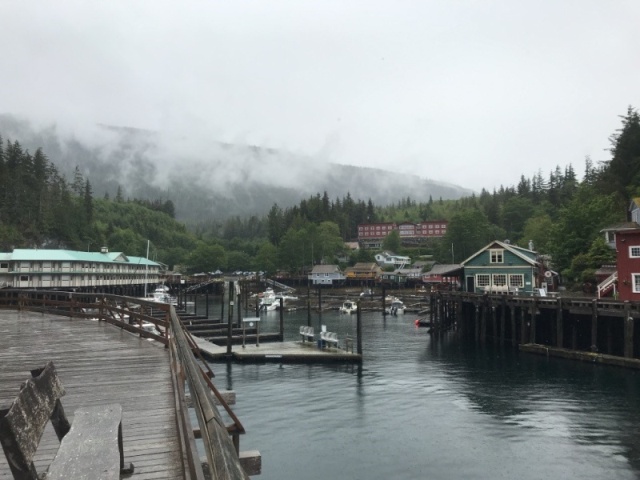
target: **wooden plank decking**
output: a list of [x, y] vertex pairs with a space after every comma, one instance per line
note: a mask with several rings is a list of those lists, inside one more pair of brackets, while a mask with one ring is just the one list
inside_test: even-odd
[[[71, 421], [77, 407], [97, 404], [120, 403], [123, 408], [123, 433], [125, 462], [133, 462], [136, 471], [129, 478], [135, 480], [184, 479], [176, 423], [174, 401], [169, 363], [168, 352], [161, 346], [105, 323], [81, 319], [74, 319], [30, 312], [0, 311], [0, 407], [7, 407], [17, 395], [22, 382], [30, 376], [30, 369], [41, 367], [49, 360], [53, 361], [66, 391], [61, 403]], [[50, 424], [41, 441], [35, 461], [38, 472], [44, 472], [57, 450], [59, 443]], [[11, 474], [3, 453], [0, 453], [0, 480], [11, 479]]]
[[[324, 349], [317, 349], [315, 342], [308, 342], [304, 343], [300, 341], [260, 343], [258, 347], [253, 339], [253, 343], [246, 343], [245, 347], [236, 344], [232, 346], [232, 358], [237, 361], [244, 362], [269, 362], [312, 363], [330, 363], [334, 362], [349, 363], [357, 363], [362, 361], [362, 356], [356, 353], [334, 348]], [[227, 348], [203, 339], [193, 335], [194, 340], [200, 351], [206, 358], [217, 360], [225, 359], [227, 355]]]

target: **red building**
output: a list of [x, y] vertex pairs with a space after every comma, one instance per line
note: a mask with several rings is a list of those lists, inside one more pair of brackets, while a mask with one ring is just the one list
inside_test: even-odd
[[617, 286], [620, 300], [640, 301], [640, 225], [635, 224], [632, 229], [629, 225], [624, 229], [616, 230], [615, 235], [617, 278]]
[[393, 231], [398, 230], [401, 240], [413, 241], [431, 238], [436, 238], [443, 237], [447, 232], [448, 222], [444, 220], [435, 220], [416, 223], [408, 222], [395, 223], [389, 222], [385, 223], [363, 224], [358, 225], [358, 241], [365, 246], [375, 247], [380, 245], [383, 239]]

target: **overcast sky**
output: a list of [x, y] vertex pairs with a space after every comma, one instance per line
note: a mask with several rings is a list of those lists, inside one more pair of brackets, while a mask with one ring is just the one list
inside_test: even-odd
[[274, 147], [308, 155], [324, 161], [397, 170], [478, 190], [517, 184], [521, 174], [528, 177], [570, 164], [581, 174], [587, 154], [595, 161], [608, 159], [609, 136], [621, 125], [619, 117], [629, 106], [640, 107], [640, 0], [436, 1], [366, 0], [278, 1], [52, 1], [32, 2], [0, 0], [2, 55], [0, 73], [0, 112], [21, 115], [33, 120], [76, 126], [100, 123], [178, 133], [195, 144], [216, 140]]

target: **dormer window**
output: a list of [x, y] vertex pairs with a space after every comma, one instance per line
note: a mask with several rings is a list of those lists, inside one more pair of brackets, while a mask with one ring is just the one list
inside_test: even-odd
[[490, 257], [490, 263], [493, 264], [500, 264], [504, 263], [504, 250], [502, 249], [491, 249], [490, 251], [489, 249]]

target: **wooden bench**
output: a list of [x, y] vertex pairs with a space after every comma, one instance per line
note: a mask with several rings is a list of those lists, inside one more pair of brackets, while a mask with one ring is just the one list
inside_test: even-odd
[[300, 326], [300, 333], [302, 340], [303, 344], [307, 341], [313, 343], [315, 341], [314, 328], [310, 326]]
[[[122, 407], [118, 404], [82, 407], [75, 411], [72, 426], [67, 420], [60, 399], [66, 393], [51, 361], [43, 368], [31, 371], [32, 377], [23, 384], [18, 396], [9, 408], [0, 410], [0, 440], [8, 463], [15, 480], [39, 480], [43, 478], [50, 480], [120, 480], [120, 475], [133, 474], [133, 465], [129, 464], [126, 469], [124, 464], [121, 419], [122, 415]], [[55, 432], [61, 443], [45, 477], [38, 476], [33, 461], [36, 451], [49, 419], [51, 421]]]
[[321, 332], [321, 338], [323, 347], [325, 346], [330, 347], [334, 346], [336, 349], [338, 346], [338, 340], [337, 333], [332, 332], [328, 332], [324, 331], [326, 332]]

